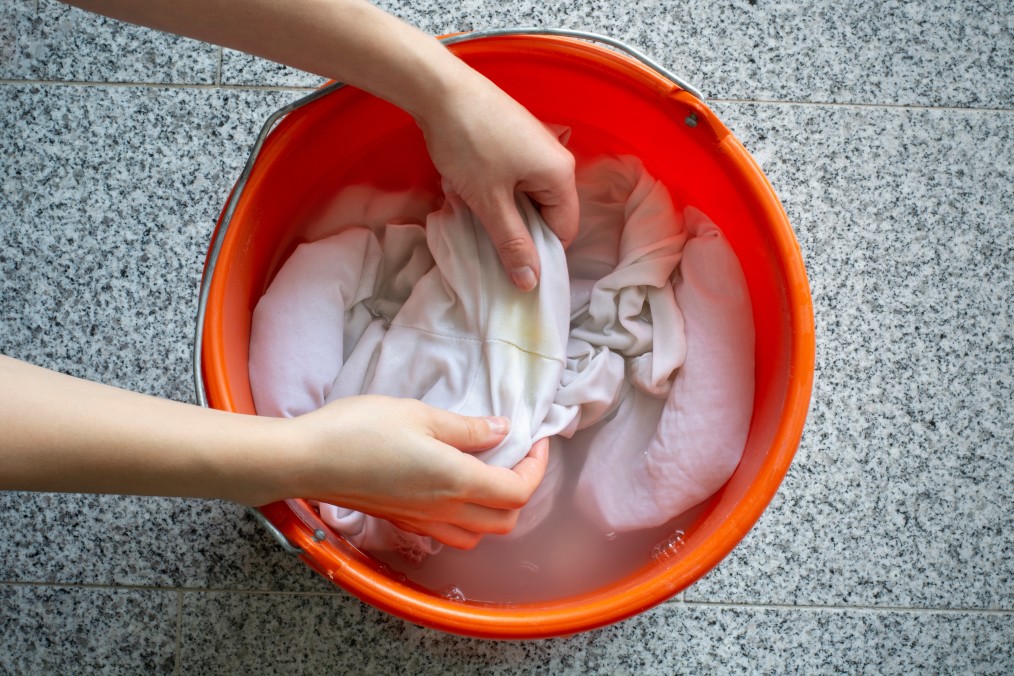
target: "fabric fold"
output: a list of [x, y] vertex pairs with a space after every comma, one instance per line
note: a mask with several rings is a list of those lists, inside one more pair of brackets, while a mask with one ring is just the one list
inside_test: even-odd
[[665, 401], [636, 390], [613, 419], [596, 431], [580, 475], [575, 495], [583, 511], [605, 530], [626, 531], [658, 526], [709, 497], [729, 479], [742, 457], [752, 414], [754, 386], [754, 331], [750, 301], [745, 279], [733, 250], [718, 228], [700, 211], [689, 207], [684, 213], [692, 237], [685, 247], [674, 295], [682, 314], [682, 322], [669, 325], [672, 331], [685, 330], [686, 356]]
[[[660, 525], [714, 493], [734, 471], [745, 444], [753, 398], [753, 325], [746, 283], [733, 250], [712, 221], [695, 209], [676, 210], [667, 189], [632, 157], [607, 157], [579, 164], [577, 178], [581, 214], [580, 233], [567, 252], [526, 196], [516, 202], [541, 259], [543, 276], [535, 292], [521, 292], [511, 283], [483, 226], [458, 196], [448, 193], [439, 209], [417, 193], [387, 193], [360, 186], [337, 198], [325, 213], [331, 220], [313, 226], [321, 239], [298, 246], [282, 267], [254, 311], [250, 350], [250, 378], [258, 414], [295, 417], [343, 397], [366, 393], [411, 398], [465, 415], [501, 415], [512, 419], [512, 431], [499, 446], [475, 455], [489, 464], [513, 468], [539, 439], [551, 438], [548, 473], [508, 537], [522, 537], [544, 521], [566, 488], [586, 516], [606, 533]], [[321, 502], [320, 517], [354, 545], [373, 550], [394, 550], [415, 563], [439, 550], [439, 544], [371, 516]], [[565, 481], [562, 457], [579, 453], [577, 483]]]

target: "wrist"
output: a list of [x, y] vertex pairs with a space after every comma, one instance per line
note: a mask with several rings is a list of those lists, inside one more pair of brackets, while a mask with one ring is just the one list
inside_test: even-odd
[[324, 495], [343, 495], [349, 488], [348, 472], [342, 470], [344, 463], [334, 463], [335, 456], [345, 457], [345, 453], [338, 440], [346, 436], [339, 428], [322, 422], [317, 415], [311, 414], [292, 418], [254, 417], [247, 438], [248, 455], [242, 474], [242, 495], [232, 498], [244, 504], [256, 506], [287, 499], [302, 498], [313, 498]]
[[438, 44], [442, 53], [439, 58], [429, 58], [419, 62], [420, 71], [414, 79], [415, 90], [402, 100], [393, 102], [411, 115], [419, 127], [426, 131], [444, 125], [447, 120], [457, 117], [487, 88], [493, 86], [487, 79]]
[[219, 488], [215, 491], [219, 497], [250, 506], [258, 506], [294, 497], [299, 497], [295, 477], [298, 464], [298, 443], [290, 429], [291, 420], [230, 413], [233, 417], [235, 438], [233, 443], [215, 450], [209, 461], [209, 473]]

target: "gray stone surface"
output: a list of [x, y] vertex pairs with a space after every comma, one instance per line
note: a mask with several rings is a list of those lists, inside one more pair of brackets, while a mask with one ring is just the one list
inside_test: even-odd
[[222, 83], [229, 85], [261, 85], [289, 87], [317, 87], [326, 82], [326, 78], [309, 73], [274, 62], [259, 58], [231, 49], [224, 49], [222, 55]]
[[83, 11], [54, 0], [0, 0], [0, 79], [62, 81], [212, 84], [217, 79], [221, 50], [214, 46], [175, 36], [152, 31]]
[[[292, 94], [122, 87], [110, 89], [74, 86], [5, 85], [0, 96], [0, 117], [13, 121], [0, 140], [0, 261], [0, 352], [85, 378], [184, 401], [194, 401], [191, 365], [193, 324], [203, 258], [217, 215], [266, 115], [292, 98]], [[0, 580], [223, 587], [321, 589], [324, 583], [277, 549], [237, 506], [183, 500], [0, 493], [3, 515], [0, 524]]]
[[219, 213], [267, 114], [295, 97], [292, 93], [127, 87], [109, 88], [8, 84], [0, 97], [0, 116], [8, 121], [0, 138], [0, 221], [0, 294], [3, 304], [0, 327], [0, 347], [5, 353], [94, 380], [186, 401], [194, 399], [190, 362], [197, 291], [206, 249]]
[[177, 660], [178, 592], [114, 589], [88, 589], [69, 587], [16, 586], [0, 584], [0, 673], [13, 674], [84, 673], [161, 674], [173, 673]]
[[416, 626], [385, 615], [351, 598], [308, 595], [194, 593], [184, 595], [181, 666], [184, 673], [317, 673], [321, 672], [442, 674], [451, 673], [515, 674], [522, 673], [616, 674], [841, 672], [850, 673], [980, 672], [1001, 673], [1014, 667], [1014, 624], [1004, 615], [983, 613], [931, 613], [709, 606], [669, 603], [620, 624], [568, 638], [523, 642], [503, 642], [457, 637]]
[[[552, 2], [472, 0], [465, 2], [383, 0], [377, 4], [433, 35], [494, 28], [539, 27], [571, 28], [607, 35], [637, 47], [688, 79], [711, 98], [1006, 108], [1014, 104], [1014, 16], [1007, 0], [994, 0], [969, 4], [939, 0], [918, 3], [863, 1], [846, 3], [821, 0], [801, 4], [790, 0], [717, 2], [657, 0]], [[223, 61], [223, 82], [316, 87], [319, 78], [226, 50]]]
[[1010, 242], [1014, 172], [1014, 114], [726, 104], [716, 108], [756, 154], [781, 195], [802, 246], [814, 298], [818, 347], [814, 396], [804, 440], [784, 486], [759, 527], [713, 574], [688, 592], [688, 599], [798, 603], [995, 608], [1014, 608], [1014, 456], [1010, 432], [1014, 419], [1014, 327], [1012, 319], [1014, 245]]
[[146, 586], [185, 588], [295, 590], [337, 593], [337, 589], [294, 557], [283, 552], [264, 530], [236, 504], [210, 501], [112, 496], [0, 493], [0, 509], [4, 516], [0, 523], [0, 581], [69, 584]]
[[[437, 3], [387, 0], [382, 4], [432, 33], [516, 25], [567, 26], [605, 33], [641, 47], [716, 97], [781, 103], [723, 102], [714, 108], [759, 160], [786, 205], [807, 263], [814, 298], [818, 344], [813, 406], [796, 462], [763, 519], [731, 556], [683, 597], [619, 625], [567, 639], [518, 644], [485, 642], [444, 635], [393, 619], [342, 593], [280, 550], [239, 507], [216, 501], [0, 493], [0, 673], [163, 672], [181, 665], [181, 673], [417, 672], [580, 673], [761, 672], [1011, 673], [1014, 616], [1014, 445], [1014, 337], [1011, 329], [1014, 207], [1014, 16], [1005, 2], [671, 2]], [[214, 223], [264, 117], [300, 93], [261, 91], [258, 85], [315, 86], [320, 79], [230, 52], [211, 47], [98, 18], [49, 0], [0, 0], [0, 235], [0, 353], [102, 382], [191, 402], [190, 348], [200, 268]]]

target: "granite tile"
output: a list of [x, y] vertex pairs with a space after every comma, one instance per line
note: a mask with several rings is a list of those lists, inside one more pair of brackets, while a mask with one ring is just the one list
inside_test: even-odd
[[[267, 114], [291, 99], [293, 94], [117, 87], [2, 85], [0, 116], [9, 121], [0, 134], [0, 266], [0, 353], [86, 378], [173, 399], [192, 402], [191, 347], [198, 286], [205, 251], [219, 211]], [[238, 506], [202, 501], [0, 493], [0, 579], [211, 587], [331, 589], [295, 560], [281, 552]]]
[[176, 664], [178, 599], [175, 592], [0, 585], [0, 673], [10, 674], [77, 673], [172, 673]]
[[9, 122], [0, 132], [0, 244], [0, 352], [86, 378], [185, 401], [192, 401], [191, 347], [198, 286], [205, 253], [215, 221], [259, 128], [269, 113], [295, 97], [290, 93], [114, 87], [4, 85], [0, 113]]
[[222, 49], [222, 83], [228, 85], [244, 85], [315, 88], [327, 82], [326, 78], [235, 50]]
[[[451, 4], [435, 1], [380, 0], [377, 4], [428, 33], [438, 34], [494, 28], [531, 26], [573, 28], [608, 35], [645, 51], [713, 97], [737, 99], [1008, 108], [1014, 103], [1014, 16], [1005, 0], [988, 0], [970, 5], [939, 0], [918, 3], [862, 1], [842, 4], [833, 0], [777, 1], [675, 2], [671, 0], [631, 0], [620, 4], [590, 0], [544, 2], [473, 0]], [[238, 53], [224, 53], [223, 80], [230, 83], [316, 86], [318, 79]]]
[[33, 24], [38, 23], [36, 0], [0, 0], [0, 78], [12, 78], [21, 69], [28, 69], [35, 60], [32, 54], [29, 37]]
[[12, 581], [57, 584], [86, 584], [196, 588], [313, 591], [321, 593], [338, 593], [339, 589], [312, 571], [298, 559], [284, 552], [241, 506], [226, 502], [142, 497], [9, 493], [0, 493], [0, 582]]
[[459, 637], [423, 628], [395, 619], [346, 596], [185, 593], [183, 612], [181, 666], [183, 673], [306, 673], [435, 674], [458, 673], [511, 674], [606, 673], [610, 674], [859, 672], [916, 673], [1004, 672], [1014, 666], [1014, 625], [1010, 614], [841, 611], [666, 604], [620, 624], [567, 638], [524, 642], [500, 642]]
[[717, 570], [688, 591], [687, 600], [1008, 609], [1014, 607], [1014, 368], [1012, 312], [1014, 247], [1008, 236], [1014, 223], [1014, 113], [722, 104], [716, 110], [752, 149], [781, 195], [802, 246], [814, 298], [817, 336], [816, 380], [810, 416], [799, 453], [779, 493], [754, 532]]
[[215, 46], [135, 26], [75, 8], [54, 0], [39, 0], [37, 9], [35, 0], [0, 0], [0, 79], [106, 82], [137, 82], [207, 84], [214, 83], [218, 72], [220, 50]]
[[854, 2], [776, 0], [771, 2], [662, 3], [670, 30], [659, 30], [649, 23], [640, 27], [645, 50], [671, 62], [675, 70], [702, 74], [697, 84], [711, 97], [736, 99], [971, 107], [1010, 107], [1014, 99], [1014, 82], [1009, 76], [1014, 63], [1014, 30], [1008, 3], [1002, 0], [957, 4], [941, 0], [918, 2], [861, 0]]

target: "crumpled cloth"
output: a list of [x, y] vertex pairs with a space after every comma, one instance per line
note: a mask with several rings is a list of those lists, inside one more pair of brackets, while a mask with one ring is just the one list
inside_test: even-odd
[[[407, 397], [466, 415], [504, 415], [512, 420], [511, 432], [497, 447], [476, 455], [488, 463], [510, 468], [524, 457], [536, 440], [554, 436], [546, 478], [523, 510], [511, 538], [533, 530], [551, 510], [564, 482], [560, 455], [570, 446], [585, 456], [575, 491], [581, 510], [606, 531], [629, 530], [661, 524], [714, 493], [734, 471], [745, 444], [753, 400], [753, 324], [745, 280], [730, 245], [705, 215], [691, 207], [678, 214], [666, 189], [633, 157], [606, 157], [578, 167], [581, 231], [567, 253], [525, 196], [516, 201], [540, 254], [542, 276], [536, 291], [526, 293], [514, 288], [481, 224], [459, 198], [450, 193], [439, 208], [418, 193], [385, 193], [361, 186], [345, 191], [314, 232], [322, 239], [297, 246], [255, 308], [251, 328], [250, 381], [258, 414], [295, 417], [343, 396], [373, 394]], [[407, 533], [380, 519], [321, 502], [321, 517], [354, 545], [373, 550], [395, 549], [414, 562], [440, 549], [432, 539]]]

